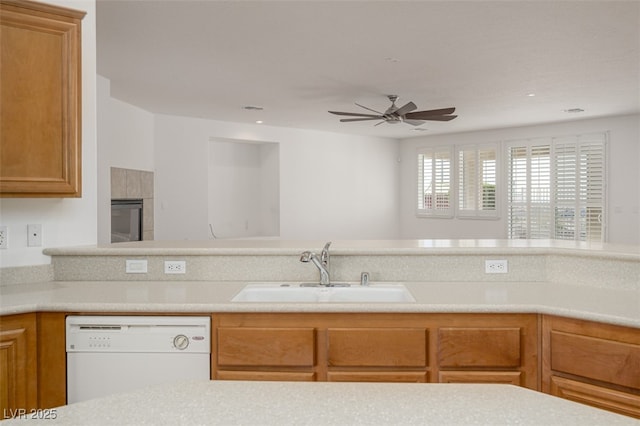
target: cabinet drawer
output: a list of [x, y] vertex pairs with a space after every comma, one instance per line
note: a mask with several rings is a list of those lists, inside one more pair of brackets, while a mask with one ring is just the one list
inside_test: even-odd
[[315, 328], [273, 328], [233, 327], [222, 327], [217, 329], [218, 364], [222, 366], [300, 366], [312, 367], [315, 362]]
[[327, 350], [328, 366], [333, 367], [425, 367], [427, 363], [427, 330], [423, 328], [369, 328], [365, 329], [353, 328], [328, 328], [327, 333]]
[[517, 371], [515, 372], [489, 372], [483, 371], [479, 372], [475, 371], [444, 371], [439, 373], [439, 383], [484, 383], [507, 384], [511, 384], [520, 386], [522, 383], [521, 379], [522, 373]]
[[438, 355], [440, 368], [481, 367], [518, 368], [521, 364], [521, 355], [520, 328], [493, 328], [440, 328], [438, 336], [439, 346]]
[[413, 383], [423, 383], [427, 382], [427, 373], [423, 371], [419, 372], [406, 371], [394, 372], [347, 372], [341, 371], [339, 372], [329, 372], [327, 375], [327, 380], [331, 382], [390, 382]]
[[261, 381], [315, 381], [315, 373], [311, 372], [288, 372], [254, 371], [226, 371], [222, 370], [217, 373], [216, 379], [221, 380]]
[[576, 375], [636, 389], [640, 389], [640, 345], [557, 331], [551, 331], [551, 369], [557, 371]]
[[560, 397], [622, 414], [640, 418], [640, 395], [634, 395], [610, 389], [560, 377], [551, 376], [551, 394]]

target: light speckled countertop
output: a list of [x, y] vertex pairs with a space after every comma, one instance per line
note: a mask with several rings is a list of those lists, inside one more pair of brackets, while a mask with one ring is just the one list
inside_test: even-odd
[[[157, 386], [82, 402], [39, 413], [53, 415], [55, 419], [39, 421], [48, 424], [81, 425], [330, 425], [579, 425], [639, 425], [638, 420], [512, 385], [478, 384], [442, 384], [257, 382], [200, 381]], [[8, 420], [7, 424], [21, 423], [20, 419]]]
[[[569, 254], [590, 257], [604, 257], [614, 259], [640, 260], [640, 246], [635, 246], [559, 240], [537, 239], [533, 240], [465, 239], [417, 240], [408, 239], [404, 240], [346, 240], [334, 241], [331, 246], [331, 254], [344, 255], [407, 255], [438, 254], [475, 254], [479, 253], [508, 255], [513, 253], [530, 254], [552, 253]], [[210, 240], [143, 241], [92, 246], [49, 248], [44, 250], [44, 254], [64, 256], [78, 255], [91, 256], [136, 255], [142, 254], [154, 255], [296, 255], [305, 250], [324, 247], [325, 241], [317, 240], [312, 241], [271, 239], [220, 239]]]
[[12, 285], [0, 287], [0, 315], [39, 311], [162, 313], [269, 312], [433, 312], [541, 313], [557, 315], [640, 328], [640, 294], [637, 290], [625, 289], [596, 288], [554, 283], [530, 282], [409, 282], [405, 284], [416, 299], [416, 303], [242, 303], [230, 302], [234, 295], [244, 287], [244, 282], [166, 281], [159, 282], [99, 281], [53, 282]]

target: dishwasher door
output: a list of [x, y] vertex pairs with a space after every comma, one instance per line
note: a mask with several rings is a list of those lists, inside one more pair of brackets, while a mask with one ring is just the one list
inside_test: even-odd
[[113, 316], [68, 316], [66, 322], [67, 376], [67, 403], [72, 403], [147, 386], [181, 380], [210, 380], [210, 317], [172, 317], [168, 316], [156, 317], [145, 316], [135, 317]]

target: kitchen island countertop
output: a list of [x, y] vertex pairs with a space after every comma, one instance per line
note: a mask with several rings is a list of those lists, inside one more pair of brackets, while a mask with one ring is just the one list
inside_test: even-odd
[[[638, 425], [638, 420], [512, 385], [480, 384], [334, 383], [200, 381], [156, 386], [77, 403], [54, 409], [31, 413], [31, 416], [48, 416], [47, 424], [83, 425], [242, 425], [356, 425], [430, 425], [604, 425]], [[7, 424], [22, 423], [21, 418], [7, 421]], [[30, 418], [27, 412], [22, 418]]]

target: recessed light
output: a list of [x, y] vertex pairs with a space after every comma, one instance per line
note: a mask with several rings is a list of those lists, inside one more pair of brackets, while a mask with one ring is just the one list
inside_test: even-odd
[[261, 124], [264, 122], [262, 120], [258, 120], [254, 122], [257, 124]]
[[564, 112], [569, 113], [579, 113], [584, 112], [584, 109], [578, 108], [570, 108], [572, 109], [567, 109], [563, 110]]
[[249, 105], [241, 107], [246, 110], [250, 110], [259, 111], [263, 110], [265, 108], [258, 106]]
[[527, 96], [530, 97], [534, 97], [536, 96], [535, 93], [528, 93]]

